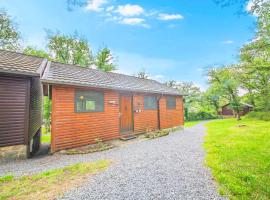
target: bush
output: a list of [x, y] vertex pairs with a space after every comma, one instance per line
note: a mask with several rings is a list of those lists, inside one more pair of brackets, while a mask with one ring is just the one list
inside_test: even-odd
[[163, 130], [158, 130], [154, 132], [147, 132], [145, 135], [146, 138], [148, 138], [152, 139], [165, 136], [169, 135], [170, 131], [169, 129], [161, 129]]
[[199, 112], [197, 113], [189, 113], [187, 118], [184, 120], [189, 121], [197, 121], [202, 120], [215, 119], [220, 118], [216, 115], [214, 115], [210, 113], [204, 112]]
[[246, 118], [251, 119], [255, 119], [259, 120], [270, 121], [270, 112], [251, 112], [247, 114], [246, 117]]

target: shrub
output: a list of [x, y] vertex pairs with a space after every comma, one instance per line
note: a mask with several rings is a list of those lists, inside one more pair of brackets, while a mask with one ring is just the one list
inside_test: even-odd
[[251, 119], [255, 119], [259, 120], [270, 121], [270, 112], [251, 112], [247, 114], [246, 117], [246, 118]]
[[204, 120], [213, 119], [217, 119], [218, 117], [219, 116], [206, 112], [199, 112], [197, 113], [190, 113], [188, 114], [188, 118], [184, 119], [187, 121], [193, 121]]
[[152, 139], [165, 136], [169, 135], [170, 131], [169, 129], [165, 129], [161, 130], [158, 130], [154, 132], [147, 132], [145, 135], [146, 138], [148, 138]]

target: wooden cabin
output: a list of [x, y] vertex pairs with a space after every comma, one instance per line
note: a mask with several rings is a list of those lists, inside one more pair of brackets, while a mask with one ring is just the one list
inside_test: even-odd
[[[230, 103], [229, 103], [225, 105], [223, 105], [221, 110], [219, 114], [225, 117], [231, 117], [235, 116], [235, 114], [232, 108], [231, 107]], [[243, 103], [241, 103], [240, 114], [240, 116], [244, 116], [245, 115], [253, 110], [253, 106], [249, 104]]]
[[42, 78], [42, 83], [49, 86], [51, 92], [52, 104], [51, 129], [52, 138], [51, 145], [52, 152], [61, 150], [95, 143], [95, 139], [110, 140], [120, 138], [127, 135], [139, 134], [150, 130], [163, 129], [184, 125], [183, 108], [183, 98], [176, 89], [170, 88], [165, 85], [153, 80], [143, 79], [132, 76], [109, 72], [103, 72], [98, 70], [53, 62], [48, 62], [46, 69]]
[[40, 58], [7, 51], [0, 51], [0, 158], [11, 158], [28, 157], [38, 150], [40, 141], [40, 132], [42, 120], [42, 88], [40, 80], [40, 73], [44, 70], [47, 61]]
[[109, 140], [130, 136], [150, 131], [180, 126], [184, 125], [183, 106], [183, 97], [177, 90], [153, 80], [143, 79], [132, 76], [86, 68], [54, 62], [35, 57], [7, 51], [0, 51], [0, 148], [1, 154], [17, 154], [28, 156], [39, 148], [42, 117], [42, 95], [49, 95], [52, 101], [51, 120], [51, 152], [72, 148], [95, 143], [96, 139]]

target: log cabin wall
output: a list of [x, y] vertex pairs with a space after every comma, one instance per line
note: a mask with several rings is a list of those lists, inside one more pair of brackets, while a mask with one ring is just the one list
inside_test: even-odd
[[144, 109], [144, 94], [136, 94], [133, 96], [133, 100], [134, 120], [134, 132], [137, 133], [143, 133], [147, 131], [154, 130], [158, 129], [158, 110], [156, 109], [150, 109], [148, 110]]
[[52, 144], [51, 142], [52, 152], [64, 149], [72, 148], [82, 146], [93, 143], [95, 143], [95, 139], [109, 140], [121, 137], [120, 136], [119, 131], [119, 110], [118, 103], [119, 97], [118, 93], [110, 90], [101, 90], [104, 94], [104, 112], [91, 112], [79, 113], [75, 112], [75, 90], [85, 90], [96, 91], [95, 89], [87, 88], [89, 89], [61, 86], [57, 85], [53, 85], [52, 90]]
[[[95, 143], [95, 139], [101, 139], [105, 141], [107, 140], [116, 139], [121, 137], [120, 129], [119, 110], [119, 98], [121, 94], [120, 92], [111, 90], [104, 90], [93, 88], [85, 88], [68, 86], [54, 85], [52, 87], [52, 139], [51, 144], [52, 152], [70, 148], [78, 147], [90, 144]], [[158, 109], [152, 109], [148, 110], [144, 109], [144, 96], [147, 94], [137, 93], [133, 95], [133, 104], [132, 108], [133, 116], [133, 129], [136, 134], [145, 132], [148, 130], [155, 130], [159, 128], [158, 119]], [[75, 111], [75, 95], [76, 91], [98, 91], [104, 93], [104, 110], [101, 112], [81, 112], [79, 113]], [[176, 97], [176, 109], [167, 109], [166, 104], [166, 96], [162, 96], [159, 102], [160, 112], [160, 129], [167, 128], [183, 125], [183, 102], [181, 97]], [[158, 98], [162, 95], [154, 95]]]
[[166, 104], [167, 98], [169, 96], [162, 96], [160, 100], [160, 106], [159, 104], [160, 110], [160, 128], [162, 129], [169, 128], [177, 126], [183, 126], [184, 124], [184, 116], [183, 105], [183, 101], [182, 97], [178, 96], [176, 98], [176, 108], [174, 109], [168, 109]]

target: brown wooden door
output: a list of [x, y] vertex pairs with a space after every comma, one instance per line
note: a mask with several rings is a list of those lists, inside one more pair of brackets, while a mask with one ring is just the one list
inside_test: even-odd
[[124, 96], [120, 96], [120, 128], [121, 132], [130, 131], [131, 131], [133, 126], [132, 117], [132, 96], [128, 96], [122, 95]]

